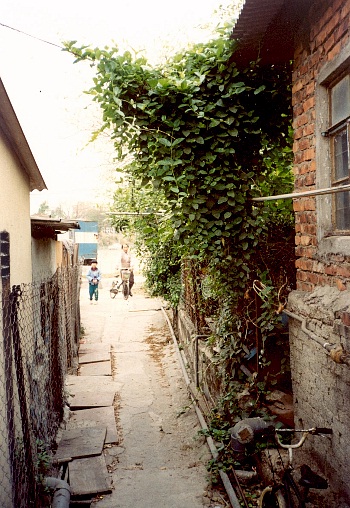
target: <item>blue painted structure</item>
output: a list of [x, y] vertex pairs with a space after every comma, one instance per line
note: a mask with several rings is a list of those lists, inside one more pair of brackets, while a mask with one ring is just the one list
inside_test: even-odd
[[98, 243], [98, 225], [97, 221], [93, 221], [77, 220], [80, 226], [80, 230], [75, 230], [75, 243], [79, 244], [78, 253], [79, 262], [85, 265], [90, 264], [92, 259], [97, 259]]

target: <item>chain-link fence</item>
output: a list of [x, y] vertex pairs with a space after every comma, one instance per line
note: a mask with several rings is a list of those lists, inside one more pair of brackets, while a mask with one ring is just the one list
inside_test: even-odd
[[64, 388], [65, 375], [73, 363], [77, 353], [80, 330], [79, 300], [80, 278], [80, 266], [59, 268], [53, 277], [44, 281], [10, 287], [6, 264], [1, 263], [1, 314], [0, 323], [3, 341], [0, 351], [0, 504], [2, 508], [42, 508], [41, 493], [41, 478], [47, 473], [48, 453], [53, 446], [58, 428], [63, 416], [65, 399]]

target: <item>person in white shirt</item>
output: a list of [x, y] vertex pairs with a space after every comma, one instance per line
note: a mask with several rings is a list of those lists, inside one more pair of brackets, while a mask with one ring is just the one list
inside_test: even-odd
[[122, 244], [122, 248], [120, 262], [120, 270], [126, 269], [130, 269], [129, 288], [129, 295], [133, 297], [132, 291], [131, 291], [134, 284], [134, 275], [133, 271], [134, 269], [133, 262], [133, 258], [129, 252], [129, 245], [127, 244]]

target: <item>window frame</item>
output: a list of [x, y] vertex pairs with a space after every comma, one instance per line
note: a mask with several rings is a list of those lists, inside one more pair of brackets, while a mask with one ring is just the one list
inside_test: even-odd
[[[316, 80], [315, 97], [315, 111], [316, 115], [315, 122], [316, 150], [316, 188], [321, 189], [329, 187], [337, 187], [342, 184], [334, 180], [333, 150], [334, 134], [347, 126], [348, 146], [348, 163], [350, 167], [350, 126], [348, 122], [350, 115], [331, 126], [331, 89], [347, 75], [350, 75], [350, 40], [335, 58], [323, 65]], [[316, 197], [317, 217], [317, 237], [320, 254], [336, 253], [350, 255], [350, 229], [340, 230], [335, 227], [335, 204], [338, 193], [321, 195]], [[349, 184], [350, 182], [350, 168], [349, 170]]]
[[[338, 187], [350, 183], [350, 115], [343, 120], [330, 128], [328, 136], [330, 140], [331, 166], [330, 171], [330, 181], [331, 187]], [[347, 164], [347, 175], [339, 177], [336, 176], [337, 167], [335, 157], [335, 144], [336, 138], [341, 132], [345, 132], [346, 136], [347, 154], [346, 160]], [[343, 228], [339, 227], [339, 223], [337, 217], [339, 210], [337, 203], [339, 196], [343, 193], [337, 193], [332, 195], [332, 226], [329, 235], [350, 235], [350, 223], [349, 227]], [[350, 191], [344, 191], [349, 193]], [[349, 211], [350, 213], [350, 206]]]

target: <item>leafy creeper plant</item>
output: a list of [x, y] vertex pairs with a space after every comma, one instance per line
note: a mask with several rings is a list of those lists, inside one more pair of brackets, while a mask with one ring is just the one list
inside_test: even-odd
[[[145, 58], [128, 52], [120, 54], [117, 47], [100, 49], [77, 46], [75, 41], [66, 43], [66, 49], [75, 55], [76, 62], [89, 61], [96, 72], [89, 94], [102, 108], [102, 131], [111, 132], [118, 158], [132, 154], [133, 162], [127, 173], [141, 187], [162, 194], [166, 203], [164, 220], [151, 222], [140, 219], [132, 224], [140, 234], [140, 248], [153, 262], [147, 267], [155, 294], [162, 290], [176, 307], [179, 301], [179, 271], [181, 260], [188, 259], [199, 265], [205, 264], [210, 288], [211, 309], [218, 324], [212, 346], [219, 350], [215, 358], [224, 386], [223, 410], [235, 416], [241, 411], [236, 402], [242, 380], [239, 368], [248, 351], [247, 307], [250, 301], [245, 296], [254, 279], [272, 278], [260, 255], [262, 244], [268, 242], [268, 234], [279, 224], [291, 224], [292, 211], [291, 202], [256, 204], [251, 199], [256, 196], [285, 193], [292, 191], [291, 90], [291, 65], [261, 67], [258, 61], [242, 68], [235, 61], [236, 44], [225, 31], [206, 44], [199, 44], [174, 56], [162, 67], [151, 67]], [[259, 324], [263, 334], [269, 334], [274, 308], [266, 304]], [[257, 409], [261, 386], [249, 386], [250, 391], [258, 393], [252, 411]], [[221, 432], [217, 417], [212, 426], [214, 432]]]
[[103, 110], [103, 124], [101, 130], [111, 129], [119, 155], [130, 152], [134, 158], [132, 174], [144, 183], [150, 182], [155, 190], [162, 189], [172, 211], [170, 218], [175, 240], [181, 243], [189, 254], [202, 255], [217, 253], [220, 263], [229, 250], [232, 258], [245, 259], [249, 250], [255, 247], [257, 234], [261, 232], [263, 224], [250, 200], [257, 192], [266, 174], [269, 144], [281, 152], [288, 145], [286, 138], [289, 93], [286, 85], [282, 99], [279, 93], [287, 79], [289, 70], [261, 69], [257, 63], [246, 69], [239, 69], [234, 60], [234, 42], [222, 36], [206, 45], [202, 44], [174, 57], [165, 68], [151, 68], [144, 58], [133, 58], [129, 51], [120, 56], [116, 47], [109, 50], [78, 48], [72, 43], [66, 43], [67, 49], [75, 54], [78, 60], [90, 60], [97, 70], [94, 85], [89, 92]]

